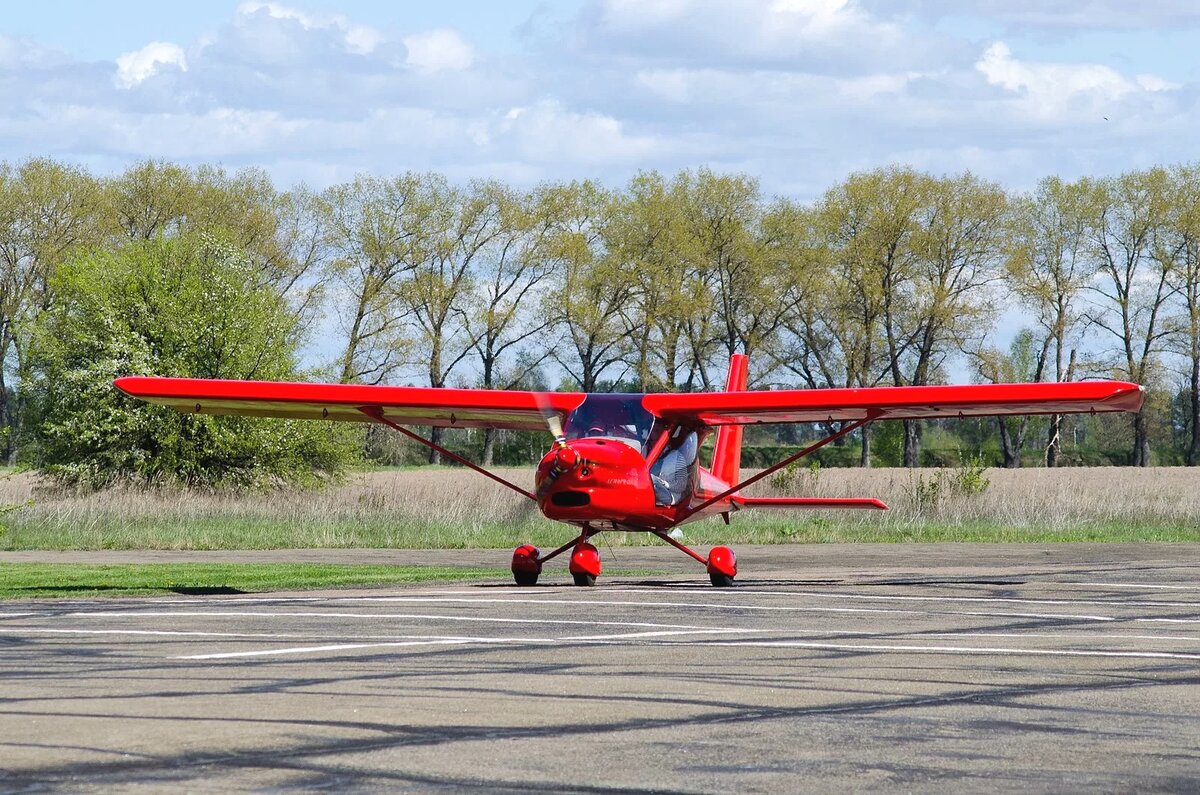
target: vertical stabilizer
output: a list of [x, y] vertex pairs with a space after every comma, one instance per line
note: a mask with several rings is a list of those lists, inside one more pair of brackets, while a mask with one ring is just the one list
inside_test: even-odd
[[[714, 476], [732, 485], [738, 482], [739, 476], [743, 428], [739, 425], [721, 426], [717, 431], [711, 470]], [[725, 391], [745, 391], [748, 378], [748, 357], [744, 354], [738, 353], [732, 355]]]

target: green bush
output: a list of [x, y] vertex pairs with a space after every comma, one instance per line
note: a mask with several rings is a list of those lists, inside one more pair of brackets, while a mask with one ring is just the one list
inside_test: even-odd
[[204, 378], [296, 380], [300, 323], [283, 298], [260, 280], [256, 266], [237, 249], [210, 237], [183, 237], [134, 243], [114, 254], [99, 253], [70, 262], [59, 270], [54, 281], [57, 304], [41, 315], [33, 336], [34, 401], [43, 470], [72, 485], [99, 487], [118, 479], [218, 487], [264, 485], [274, 481], [301, 482], [338, 473], [351, 459], [361, 430], [311, 422], [185, 414], [125, 397], [111, 384], [122, 375], [164, 375]]

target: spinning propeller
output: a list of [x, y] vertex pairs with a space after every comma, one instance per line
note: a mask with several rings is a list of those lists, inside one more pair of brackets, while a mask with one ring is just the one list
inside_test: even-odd
[[548, 430], [554, 438], [554, 458], [546, 477], [538, 488], [536, 497], [540, 498], [545, 492], [559, 477], [583, 463], [581, 458], [575, 450], [567, 444], [561, 415], [547, 403], [542, 393], [536, 393], [538, 406]]

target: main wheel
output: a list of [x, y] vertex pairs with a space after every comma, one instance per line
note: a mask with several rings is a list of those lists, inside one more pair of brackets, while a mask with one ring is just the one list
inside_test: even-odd
[[532, 586], [536, 585], [539, 576], [539, 572], [533, 571], [514, 571], [513, 574], [515, 582], [518, 586]]
[[733, 587], [735, 577], [737, 573], [736, 557], [733, 551], [727, 547], [719, 546], [711, 549], [709, 554], [707, 568], [712, 585], [716, 587]]
[[511, 570], [516, 584], [520, 586], [532, 586], [536, 584], [541, 570], [540, 553], [536, 547], [528, 544], [516, 548], [513, 554]]
[[602, 567], [598, 549], [592, 544], [585, 542], [581, 542], [576, 545], [572, 553], [568, 568], [577, 586], [592, 586], [601, 572]]

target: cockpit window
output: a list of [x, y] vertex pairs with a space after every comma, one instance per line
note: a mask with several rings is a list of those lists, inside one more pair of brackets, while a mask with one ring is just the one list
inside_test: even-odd
[[642, 394], [589, 394], [581, 405], [570, 414], [565, 425], [565, 434], [568, 439], [603, 437], [618, 439], [644, 452], [653, 424], [654, 416], [642, 407]]

